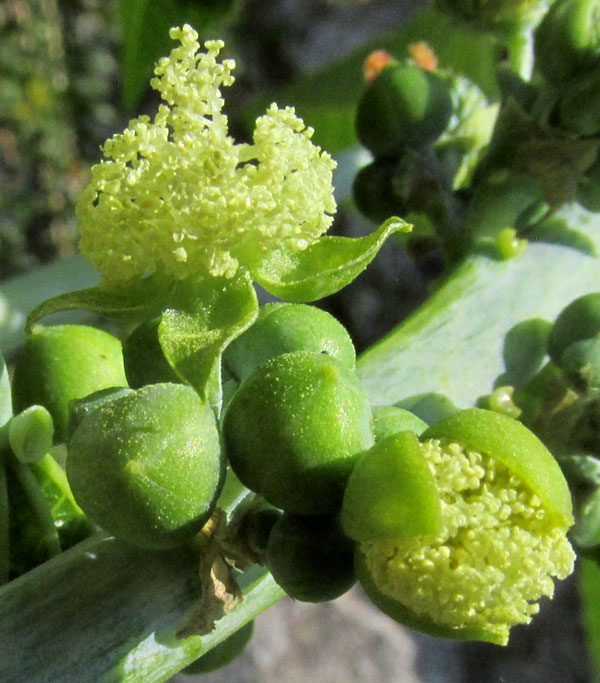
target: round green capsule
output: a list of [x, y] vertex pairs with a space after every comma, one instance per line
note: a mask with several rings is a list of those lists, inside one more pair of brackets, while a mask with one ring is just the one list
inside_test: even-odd
[[165, 383], [147, 386], [103, 404], [84, 418], [74, 432], [68, 446], [66, 471], [74, 497], [86, 514], [99, 525], [117, 537], [142, 547], [157, 549], [173, 547], [195, 535], [209, 518], [222, 484], [224, 472], [219, 433], [213, 411], [189, 386]]
[[354, 566], [354, 543], [342, 533], [337, 518], [325, 516], [299, 516], [285, 513], [276, 523], [271, 532], [267, 549], [267, 565], [275, 580], [291, 598], [301, 601], [317, 603], [335, 599], [349, 590], [355, 581]]
[[82, 398], [93, 392], [111, 387], [128, 385], [124, 370], [121, 342], [110, 334], [89, 326], [77, 325], [62, 325], [50, 327], [36, 326], [28, 337], [15, 365], [13, 380], [13, 400], [15, 411], [19, 412], [35, 403], [43, 406], [51, 413], [54, 423], [56, 441], [66, 440], [70, 401]]
[[260, 367], [242, 383], [226, 409], [223, 426], [227, 454], [232, 468], [243, 484], [280, 509], [299, 514], [330, 514], [339, 508], [346, 482], [358, 453], [370, 447], [373, 443], [371, 410], [366, 392], [353, 373], [328, 355], [305, 352], [297, 352], [278, 356]]
[[350, 369], [354, 369], [356, 358], [354, 346], [346, 329], [330, 314], [316, 307], [303, 304], [273, 303], [261, 307], [258, 319], [250, 328], [228, 346], [223, 355], [224, 365], [238, 382], [244, 379], [258, 367], [272, 358], [285, 353], [303, 351], [326, 354]]
[[363, 94], [358, 106], [356, 122], [357, 135], [361, 143], [371, 151], [375, 157], [383, 157], [397, 154], [405, 148], [423, 147], [433, 142], [442, 134], [449, 122], [452, 112], [452, 102], [449, 87], [443, 79], [433, 72], [409, 63], [403, 64], [392, 59], [384, 68]]
[[402, 431], [410, 431], [419, 436], [428, 427], [427, 423], [408, 410], [394, 406], [377, 406], [373, 408], [374, 433], [375, 441], [380, 441], [387, 437]]

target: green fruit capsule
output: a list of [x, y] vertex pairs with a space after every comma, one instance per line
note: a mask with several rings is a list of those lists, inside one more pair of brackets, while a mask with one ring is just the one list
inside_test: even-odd
[[356, 124], [357, 135], [361, 143], [371, 151], [376, 158], [395, 155], [407, 147], [412, 148], [424, 147], [438, 138], [446, 128], [452, 113], [452, 102], [449, 87], [443, 79], [433, 72], [412, 64], [405, 64], [391, 60], [368, 87], [358, 105]]
[[148, 386], [100, 405], [80, 422], [69, 443], [66, 470], [74, 497], [86, 514], [99, 525], [117, 537], [139, 546], [152, 549], [170, 548], [184, 542], [200, 530], [211, 514], [223, 480], [224, 468], [219, 435], [213, 411], [189, 386], [165, 383]]
[[[519, 422], [502, 414], [479, 409], [461, 410], [428, 428], [418, 439], [407, 431], [378, 442], [369, 454], [360, 458], [349, 481], [341, 517], [345, 531], [357, 539], [357, 575], [371, 600], [389, 616], [411, 627], [434, 635], [506, 644], [511, 626], [530, 621], [542, 596], [553, 597], [553, 578], [563, 579], [572, 572], [575, 556], [565, 534], [573, 521], [569, 489], [558, 464], [542, 443]], [[394, 485], [397, 489], [397, 501], [393, 495]], [[423, 529], [423, 518], [430, 523]]]
[[13, 378], [13, 399], [15, 412], [19, 412], [36, 403], [43, 406], [51, 413], [54, 423], [56, 441], [66, 441], [70, 401], [84, 397], [93, 392], [110, 387], [127, 385], [123, 362], [122, 348], [119, 340], [107, 333], [92, 327], [79, 325], [64, 325], [49, 327], [35, 326], [16, 362]]
[[244, 485], [263, 496], [268, 502], [285, 511], [307, 515], [330, 514], [339, 508], [346, 482], [358, 453], [370, 447], [373, 443], [371, 411], [366, 393], [354, 374], [328, 355], [304, 352], [280, 355], [261, 366], [243, 382], [229, 404], [224, 417], [223, 428], [227, 454], [232, 468]]
[[356, 355], [354, 346], [346, 329], [331, 315], [317, 307], [304, 304], [273, 303], [262, 306], [257, 320], [250, 328], [228, 346], [223, 356], [225, 366], [238, 381], [245, 379], [258, 367], [272, 358], [285, 353], [303, 351], [325, 354], [334, 358], [351, 370], [355, 367]]
[[286, 513], [276, 523], [271, 532], [267, 549], [267, 565], [275, 580], [291, 598], [302, 601], [317, 603], [335, 599], [351, 588], [355, 581], [354, 566], [354, 543], [342, 534], [337, 518], [322, 516], [301, 516]]
[[581, 340], [573, 343], [566, 348], [561, 357], [561, 366], [567, 376], [576, 388], [586, 390], [600, 388], [600, 337], [593, 337], [595, 338]]
[[410, 431], [419, 436], [428, 427], [427, 423], [408, 410], [394, 406], [377, 406], [373, 408], [374, 432], [375, 441], [377, 442], [387, 437], [402, 431]]
[[573, 301], [566, 307], [562, 311], [557, 318], [550, 332], [548, 339], [548, 352], [554, 363], [560, 367], [563, 354], [570, 345], [585, 339], [592, 339], [600, 334], [600, 291], [581, 296]]
[[248, 644], [253, 634], [254, 628], [254, 622], [250, 621], [226, 639], [211, 649], [181, 671], [182, 674], [192, 676], [209, 673], [217, 670], [231, 663], [241, 654]]

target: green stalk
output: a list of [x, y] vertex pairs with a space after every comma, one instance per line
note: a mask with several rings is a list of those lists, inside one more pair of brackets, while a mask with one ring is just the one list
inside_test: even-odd
[[29, 466], [18, 461], [16, 457], [11, 454], [4, 460], [8, 460], [8, 465], [18, 479], [22, 487], [26, 497], [34, 513], [39, 525], [43, 541], [46, 546], [49, 556], [54, 557], [61, 553], [61, 547], [58, 532], [55, 526], [49, 505], [45, 498], [38, 482], [31, 470]]
[[0, 586], [8, 582], [9, 578], [10, 560], [10, 537], [9, 514], [8, 491], [6, 475], [6, 466], [7, 448], [5, 435], [5, 431], [0, 430]]

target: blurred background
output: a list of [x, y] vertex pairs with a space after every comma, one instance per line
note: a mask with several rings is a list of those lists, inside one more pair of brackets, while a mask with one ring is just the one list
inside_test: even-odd
[[[393, 42], [413, 14], [429, 4], [424, 0], [170, 0], [161, 2], [133, 0], [0, 0], [0, 279], [5, 282], [48, 263], [72, 260], [76, 253], [75, 198], [88, 179], [90, 165], [100, 160], [100, 145], [136, 115], [155, 112], [156, 99], [148, 84], [154, 60], [169, 51], [168, 27], [189, 21], [205, 38], [222, 37], [237, 64], [235, 84], [226, 98], [232, 133], [239, 141], [248, 135], [248, 125], [273, 98], [281, 105], [295, 105], [308, 124], [316, 128], [315, 141], [333, 153], [341, 165], [336, 177], [340, 209], [332, 232], [356, 237], [374, 228], [349, 205], [351, 180], [357, 168], [368, 160], [353, 136], [352, 116], [362, 85], [361, 63], [368, 51]], [[591, 678], [578, 621], [576, 592], [572, 580], [561, 583], [556, 600], [546, 603], [531, 628], [515, 628], [508, 648], [435, 639], [408, 631], [370, 607], [358, 588], [333, 603], [312, 606], [285, 599], [257, 619], [253, 642], [239, 660], [224, 670], [201, 677], [208, 682], [246, 683], [366, 681], [420, 683], [502, 682], [507, 683], [587, 683]], [[390, 242], [363, 276], [341, 293], [320, 303], [348, 326], [360, 351], [378, 339], [425, 299], [428, 285], [443, 267], [435, 252], [408, 257], [398, 243]], [[341, 126], [339, 117], [331, 119], [332, 106], [346, 113]], [[192, 680], [180, 675], [174, 681]]]

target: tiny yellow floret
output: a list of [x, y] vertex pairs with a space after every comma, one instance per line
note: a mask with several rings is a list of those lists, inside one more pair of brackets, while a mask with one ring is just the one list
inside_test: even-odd
[[216, 276], [233, 277], [240, 266], [251, 271], [277, 249], [283, 254], [304, 249], [329, 229], [336, 206], [333, 196], [332, 177], [335, 161], [311, 142], [312, 129], [307, 128], [292, 108], [279, 109], [275, 103], [257, 120], [252, 144], [237, 144], [229, 135], [221, 88], [233, 84], [233, 60], [217, 61], [223, 41], [206, 41], [205, 52], [200, 51], [197, 33], [189, 26], [171, 29], [170, 36], [182, 44], [158, 62], [151, 85], [160, 92], [163, 102], [153, 120], [144, 115], [132, 120], [126, 130], [106, 141], [102, 149], [105, 159], [92, 168], [92, 181], [79, 197], [77, 208], [82, 252], [101, 274], [105, 284], [117, 284], [158, 271], [179, 279], [200, 271]]
[[500, 642], [507, 643], [510, 626], [529, 622], [539, 609], [537, 602], [542, 596], [552, 597], [554, 589], [553, 577], [563, 579], [573, 571], [575, 555], [566, 536], [566, 529], [557, 528], [543, 507], [540, 499], [502, 464], [487, 456], [444, 441], [431, 440], [422, 444], [422, 449], [438, 486], [442, 505], [442, 529], [435, 537], [377, 541], [361, 544], [360, 548], [375, 585], [385, 595], [402, 604], [417, 616], [449, 629], [479, 628], [494, 634]]

